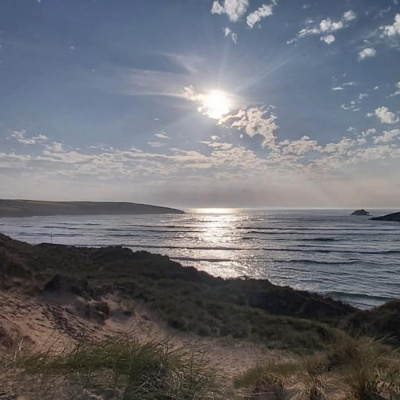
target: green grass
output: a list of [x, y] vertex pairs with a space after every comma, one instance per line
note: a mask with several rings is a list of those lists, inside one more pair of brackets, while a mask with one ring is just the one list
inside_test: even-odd
[[72, 350], [55, 355], [50, 352], [42, 352], [26, 356], [19, 356], [16, 363], [17, 367], [22, 368], [26, 375], [41, 376], [41, 382], [45, 381], [52, 382], [55, 377], [63, 377], [69, 385], [77, 385], [83, 388], [100, 388], [104, 390], [117, 389], [124, 400], [143, 399], [150, 400], [154, 399], [199, 400], [224, 399], [229, 396], [218, 379], [218, 372], [205, 363], [201, 355], [171, 348], [168, 342], [161, 342], [149, 341], [141, 344], [125, 335], [97, 342], [90, 342], [82, 341]]

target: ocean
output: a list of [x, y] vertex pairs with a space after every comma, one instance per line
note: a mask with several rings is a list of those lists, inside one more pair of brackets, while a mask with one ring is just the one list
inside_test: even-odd
[[[400, 224], [394, 222], [372, 221], [367, 217], [350, 215], [351, 210], [249, 210], [227, 209], [188, 209], [186, 214], [152, 215], [84, 216], [58, 216], [0, 219], [0, 232], [13, 238], [33, 244], [45, 242], [82, 246], [97, 246], [120, 245], [136, 250], [144, 250], [165, 255], [185, 266], [192, 266], [216, 276], [226, 277], [247, 277], [267, 279], [275, 284], [323, 294], [349, 303], [364, 310], [400, 297]], [[384, 215], [396, 210], [371, 210], [374, 216]]]

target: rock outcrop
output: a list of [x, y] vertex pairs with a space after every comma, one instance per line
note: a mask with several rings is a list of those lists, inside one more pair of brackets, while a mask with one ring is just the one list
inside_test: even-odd
[[370, 213], [363, 209], [360, 209], [355, 211], [350, 215], [361, 216], [369, 216], [370, 214]]
[[391, 221], [400, 222], [400, 212], [395, 213], [389, 214], [384, 216], [371, 218], [371, 220], [389, 221]]

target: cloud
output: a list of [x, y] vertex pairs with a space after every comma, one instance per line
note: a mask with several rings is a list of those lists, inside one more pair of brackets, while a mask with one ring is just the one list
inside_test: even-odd
[[398, 122], [399, 122], [399, 117], [397, 117], [395, 113], [392, 112], [386, 107], [383, 106], [376, 109], [375, 110], [375, 116], [379, 119], [381, 123], [390, 124], [394, 124]]
[[225, 27], [223, 30], [225, 37], [230, 37], [235, 44], [237, 44], [238, 35], [232, 31], [229, 27]]
[[351, 10], [348, 11], [343, 14], [343, 19], [347, 21], [350, 21], [356, 19], [357, 16], [355, 12]]
[[160, 139], [169, 139], [171, 138], [164, 133], [166, 132], [163, 132], [155, 134], [156, 137]]
[[358, 143], [354, 140], [349, 138], [344, 137], [337, 143], [330, 143], [325, 146], [326, 147], [322, 149], [322, 152], [327, 153], [335, 153], [339, 155], [344, 155], [347, 151], [349, 148], [353, 147]]
[[381, 28], [383, 31], [383, 35], [388, 37], [391, 38], [400, 35], [400, 13], [398, 14], [396, 14], [395, 19], [393, 24], [391, 25], [382, 26]]
[[365, 138], [371, 135], [376, 133], [376, 129], [374, 128], [370, 128], [365, 131], [361, 132], [362, 133], [358, 136], [360, 137]]
[[320, 23], [313, 26], [309, 26], [299, 31], [295, 37], [287, 42], [288, 45], [310, 35], [321, 35], [320, 40], [326, 43], [331, 44], [335, 39], [332, 33], [345, 28], [349, 25], [348, 23], [356, 18], [356, 14], [351, 10], [345, 12], [340, 20], [334, 22], [331, 18], [326, 18], [320, 21]]
[[146, 143], [151, 147], [156, 148], [164, 147], [165, 145], [165, 143], [163, 143], [156, 141], [150, 141]]
[[182, 95], [186, 100], [194, 102], [199, 102], [203, 101], [204, 97], [204, 95], [197, 92], [192, 85], [188, 85], [190, 86], [185, 86], [183, 90]]
[[[104, 193], [109, 193], [111, 187], [118, 190], [134, 186], [136, 191], [144, 192], [146, 186], [153, 188], [152, 199], [155, 195], [168, 201], [159, 190], [163, 187], [174, 193], [174, 201], [181, 201], [183, 191], [176, 192], [176, 188], [190, 192], [196, 191], [196, 195], [209, 190], [211, 200], [216, 204], [216, 190], [230, 194], [233, 185], [238, 185], [238, 193], [243, 193], [245, 184], [247, 194], [242, 198], [246, 206], [258, 188], [267, 186], [268, 190], [261, 199], [269, 198], [273, 186], [289, 188], [283, 197], [278, 196], [276, 206], [283, 199], [295, 199], [293, 205], [299, 205], [298, 200], [299, 193], [304, 190], [313, 198], [321, 193], [321, 184], [330, 189], [327, 199], [334, 194], [339, 200], [343, 198], [332, 185], [332, 179], [339, 176], [341, 184], [350, 178], [348, 187], [355, 188], [355, 193], [359, 191], [359, 179], [365, 179], [365, 187], [370, 187], [371, 174], [392, 187], [390, 179], [382, 168], [388, 165], [395, 171], [399, 165], [400, 155], [399, 141], [400, 129], [383, 132], [382, 137], [368, 147], [366, 138], [376, 133], [372, 129], [358, 135], [356, 139], [344, 137], [339, 141], [322, 146], [307, 135], [297, 140], [286, 139], [274, 146], [269, 152], [253, 151], [226, 141], [222, 142], [202, 141], [208, 148], [205, 155], [199, 151], [164, 147], [157, 152], [157, 145], [148, 152], [133, 148], [129, 149], [100, 148], [74, 149], [56, 142], [44, 145], [40, 154], [22, 154], [0, 152], [0, 168], [7, 169], [7, 173], [0, 176], [0, 185], [9, 188], [7, 180], [18, 182], [18, 188], [28, 182], [28, 187], [38, 191], [30, 193], [51, 197], [68, 195], [73, 196], [93, 196], [93, 187], [102, 188]], [[255, 122], [249, 131], [249, 136], [258, 134], [264, 121], [270, 119], [272, 110], [253, 107], [253, 111], [248, 115], [249, 109], [242, 109], [225, 122], [230, 125], [237, 122], [236, 128], [246, 131], [250, 122]], [[311, 192], [309, 187], [304, 185], [307, 181], [318, 182]], [[355, 176], [354, 171], [367, 171]], [[393, 183], [399, 178], [393, 173]], [[12, 192], [8, 191], [9, 198], [15, 196]], [[39, 179], [43, 185], [38, 188]], [[364, 192], [359, 198], [365, 198]], [[72, 192], [71, 187], [78, 189]], [[90, 190], [84, 191], [89, 186]]]
[[224, 0], [223, 5], [220, 4], [219, 1], [215, 0], [212, 6], [211, 13], [214, 14], [227, 14], [231, 22], [235, 22], [239, 21], [246, 12], [249, 5], [249, 0]]
[[32, 137], [29, 138], [25, 136], [26, 132], [25, 130], [20, 130], [22, 131], [12, 131], [11, 135], [11, 139], [12, 138], [16, 139], [19, 143], [27, 145], [34, 145], [40, 143], [42, 143], [48, 140], [48, 137], [42, 134]]
[[332, 87], [331, 90], [334, 91], [339, 91], [344, 90], [344, 88], [340, 86], [335, 86], [337, 87]]
[[373, 48], [366, 48], [364, 49], [358, 53], [358, 57], [359, 61], [361, 61], [367, 58], [370, 58], [375, 56], [376, 54], [376, 50]]
[[316, 140], [312, 140], [307, 136], [303, 136], [300, 140], [296, 140], [292, 141], [286, 140], [279, 143], [280, 146], [283, 146], [282, 151], [282, 155], [293, 154], [299, 156], [303, 155], [311, 150], [315, 150], [320, 151], [322, 147], [318, 146], [318, 145]]
[[248, 26], [252, 29], [256, 23], [257, 24], [262, 18], [265, 18], [272, 15], [273, 13], [273, 5], [268, 5], [264, 4], [256, 10], [248, 15], [246, 21]]
[[140, 69], [120, 68], [113, 69], [112, 74], [105, 76], [100, 74], [94, 81], [97, 87], [102, 87], [104, 91], [109, 91], [135, 96], [142, 96], [155, 95], [175, 97], [180, 97], [180, 88], [187, 85], [191, 75], [196, 69], [195, 65], [189, 66], [189, 57], [180, 57], [176, 55], [165, 54], [163, 55], [177, 63], [179, 67], [186, 69], [187, 71], [179, 73], [165, 72], [164, 71]]
[[400, 129], [394, 129], [392, 130], [383, 132], [383, 135], [374, 137], [374, 142], [375, 144], [380, 143], [386, 143], [394, 141], [394, 140], [399, 138], [400, 133]]
[[330, 35], [324, 36], [319, 39], [322, 41], [323, 41], [329, 45], [330, 44], [334, 42], [335, 40], [335, 36], [331, 34]]
[[395, 92], [390, 95], [390, 97], [394, 97], [395, 96], [400, 95], [400, 88], [400, 81], [396, 83], [395, 82], [395, 87], [398, 89], [399, 89], [399, 90], [396, 90]]
[[244, 131], [248, 136], [253, 137], [257, 135], [261, 135], [264, 138], [262, 146], [265, 147], [267, 146], [272, 148], [275, 147], [275, 139], [274, 132], [279, 128], [276, 122], [277, 116], [271, 112], [269, 108], [249, 107], [251, 108], [243, 108], [233, 115], [228, 115], [220, 119], [219, 124]]
[[66, 152], [67, 150], [62, 143], [58, 142], [53, 142], [50, 144], [45, 145], [45, 147], [46, 151], [51, 152], [59, 153]]

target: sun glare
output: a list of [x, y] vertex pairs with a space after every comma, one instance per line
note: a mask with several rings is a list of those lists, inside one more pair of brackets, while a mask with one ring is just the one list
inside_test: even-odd
[[212, 118], [217, 119], [221, 118], [224, 115], [229, 113], [231, 104], [230, 105], [230, 100], [227, 94], [221, 91], [213, 91], [204, 97], [204, 101], [203, 106], [205, 110], [207, 115]]

